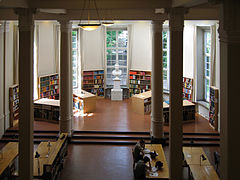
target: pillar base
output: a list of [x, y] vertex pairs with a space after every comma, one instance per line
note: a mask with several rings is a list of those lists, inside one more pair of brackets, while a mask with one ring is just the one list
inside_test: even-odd
[[154, 138], [152, 135], [151, 140], [151, 144], [162, 144], [162, 146], [165, 146], [166, 144], [166, 140], [168, 140], [164, 137], [160, 138]]

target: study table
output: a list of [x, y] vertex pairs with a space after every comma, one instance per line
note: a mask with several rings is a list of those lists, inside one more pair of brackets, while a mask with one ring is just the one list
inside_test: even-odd
[[[194, 180], [219, 180], [219, 178], [214, 168], [209, 161], [202, 147], [183, 147], [183, 150], [184, 158], [191, 172], [191, 174]], [[202, 159], [202, 155], [207, 159], [204, 160]]]
[[4, 178], [5, 177], [9, 177], [11, 176], [11, 172], [10, 170], [13, 162], [16, 157], [17, 157], [18, 153], [18, 143], [16, 142], [10, 142], [4, 146], [1, 150], [0, 157], [0, 179]]
[[155, 167], [155, 163], [158, 161], [161, 161], [163, 163], [163, 167], [159, 170], [157, 170], [158, 175], [156, 176], [151, 176], [148, 170], [146, 173], [146, 178], [149, 179], [169, 179], [169, 170], [168, 166], [163, 149], [161, 144], [147, 144], [146, 143], [145, 148], [150, 150], [151, 152], [153, 151], [157, 151], [155, 152], [159, 155], [155, 157], [157, 158], [155, 159], [151, 159], [151, 163], [150, 161], [152, 167]]
[[[49, 142], [41, 142], [38, 146], [36, 151], [40, 154], [39, 158], [34, 158], [34, 169], [33, 174], [35, 178], [46, 179], [55, 179], [57, 176], [62, 167], [63, 159], [67, 152], [67, 133], [62, 133], [59, 139], [55, 142], [50, 142], [50, 148], [49, 149], [48, 144]], [[34, 156], [35, 157], [36, 153], [35, 151]]]

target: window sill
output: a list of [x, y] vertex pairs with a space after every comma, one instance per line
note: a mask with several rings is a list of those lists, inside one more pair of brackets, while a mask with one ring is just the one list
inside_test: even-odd
[[209, 103], [205, 101], [196, 101], [196, 103], [206, 108], [207, 109], [209, 109]]

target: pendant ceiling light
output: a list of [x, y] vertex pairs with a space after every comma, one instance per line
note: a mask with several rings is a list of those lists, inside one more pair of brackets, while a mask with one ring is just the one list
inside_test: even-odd
[[[83, 29], [89, 31], [91, 31], [96, 29], [101, 26], [99, 15], [98, 8], [97, 10], [96, 0], [85, 0], [84, 3], [84, 9], [82, 10], [80, 23], [77, 25], [79, 26]], [[99, 23], [90, 23], [90, 9], [91, 1], [93, 1], [94, 7], [95, 8]], [[88, 6], [87, 9], [88, 18], [88, 22], [86, 23], [81, 23], [83, 13], [84, 13], [85, 10], [86, 12], [86, 6]], [[86, 5], [86, 1], [88, 1], [88, 5]]]

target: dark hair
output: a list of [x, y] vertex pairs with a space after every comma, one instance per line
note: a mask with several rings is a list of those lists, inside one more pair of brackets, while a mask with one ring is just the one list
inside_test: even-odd
[[155, 164], [155, 167], [159, 169], [162, 168], [163, 164], [161, 161], [157, 161]]
[[150, 161], [149, 157], [146, 156], [143, 158], [144, 162], [145, 163], [146, 163]]
[[145, 142], [142, 138], [140, 141], [140, 144], [144, 144]]

